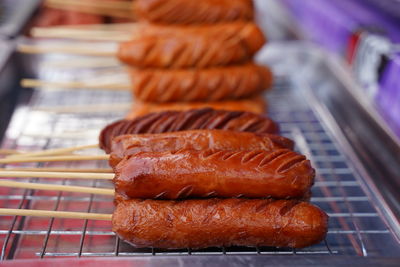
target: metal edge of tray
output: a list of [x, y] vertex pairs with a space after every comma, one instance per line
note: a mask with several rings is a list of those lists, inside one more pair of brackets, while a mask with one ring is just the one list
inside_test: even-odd
[[341, 265], [368, 266], [398, 266], [398, 258], [380, 257], [359, 257], [339, 256], [335, 257], [329, 256], [316, 256], [310, 257], [297, 255], [296, 257], [278, 256], [273, 257], [260, 255], [256, 256], [241, 256], [226, 255], [222, 256], [187, 256], [173, 257], [169, 256], [149, 257], [142, 257], [94, 258], [68, 259], [26, 260], [22, 260], [8, 261], [4, 263], [4, 267], [21, 266], [34, 263], [35, 267], [39, 260], [42, 267], [52, 266], [87, 266], [97, 266], [101, 264], [104, 266], [114, 266], [118, 264], [125, 266], [141, 266], [145, 267], [149, 266], [156, 267], [182, 266], [201, 267], [208, 266], [206, 267], [229, 266], [233, 267], [248, 266], [263, 266], [267, 265], [280, 266], [337, 266]]
[[14, 10], [5, 10], [13, 13], [9, 14], [6, 14], [6, 19], [0, 26], [0, 35], [4, 38], [13, 38], [17, 36], [25, 26], [27, 22], [32, 16], [32, 15], [39, 6], [42, 0], [30, 0], [28, 1], [24, 0], [20, 1], [12, 0], [10, 1], [4, 1], [4, 5], [14, 5]]
[[[351, 78], [351, 72], [346, 65], [337, 58], [309, 44], [301, 44], [301, 53], [309, 54], [312, 59], [314, 65], [312, 69], [294, 76], [305, 89], [305, 97], [311, 98], [312, 106], [321, 117], [321, 121], [329, 128], [328, 132], [334, 133], [334, 137], [362, 177], [360, 183], [369, 195], [378, 205], [377, 209], [381, 214], [400, 243], [400, 194], [398, 190], [400, 181], [400, 147], [398, 139], [388, 127], [380, 116], [367, 101], [362, 100], [361, 89]], [[318, 75], [324, 78], [328, 78], [331, 85], [336, 85], [324, 90], [322, 84], [328, 82], [319, 80]], [[332, 75], [323, 75], [324, 71]]]

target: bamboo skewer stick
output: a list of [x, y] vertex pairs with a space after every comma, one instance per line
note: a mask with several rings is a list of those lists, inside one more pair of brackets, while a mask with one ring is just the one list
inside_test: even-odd
[[62, 89], [66, 88], [71, 89], [76, 89], [107, 90], [126, 91], [132, 88], [127, 84], [110, 83], [112, 84], [94, 84], [83, 82], [61, 82], [45, 81], [34, 79], [21, 79], [21, 86], [25, 88], [31, 88], [38, 87], [50, 89]]
[[99, 144], [93, 144], [89, 145], [85, 145], [67, 148], [49, 149], [36, 152], [32, 152], [20, 153], [16, 155], [13, 155], [6, 157], [6, 159], [26, 157], [46, 156], [51, 155], [61, 155], [68, 154], [68, 153], [80, 150], [96, 148], [100, 147], [97, 145]]
[[12, 149], [0, 149], [0, 155], [11, 155], [24, 153], [24, 152]]
[[82, 40], [101, 41], [113, 41], [117, 42], [130, 41], [132, 33], [127, 31], [93, 30], [87, 29], [89, 30], [83, 29], [68, 29], [62, 28], [64, 29], [42, 28], [33, 28], [31, 31], [31, 35], [36, 38], [62, 38]]
[[47, 156], [39, 157], [41, 156], [33, 157], [22, 157], [6, 158], [0, 159], [0, 164], [17, 163], [38, 162], [48, 162], [69, 161], [76, 161], [97, 160], [107, 160], [109, 159], [109, 155], [68, 155], [64, 156]]
[[36, 172], [16, 171], [1, 171], [0, 173], [0, 177], [19, 178], [54, 178], [77, 179], [93, 179], [110, 180], [114, 178], [114, 174], [112, 173], [89, 173], [67, 172]]
[[63, 25], [59, 25], [48, 27], [35, 27], [32, 29], [62, 29], [60, 30], [67, 29], [75, 29], [90, 30], [94, 30], [115, 31], [129, 31], [140, 24], [136, 22], [124, 22], [126, 23], [122, 23], [102, 24], [104, 23], [98, 24], [83, 24]]
[[55, 45], [52, 46], [48, 45], [44, 46], [34, 45], [26, 45], [20, 44], [17, 49], [19, 52], [33, 54], [57, 53], [63, 53], [79, 55], [93, 56], [97, 56], [112, 57], [116, 55], [116, 51], [110, 51], [94, 49], [92, 47], [86, 48], [79, 46], [74, 46], [76, 47], [65, 45], [60, 46], [60, 45], [55, 46]]
[[80, 219], [103, 220], [111, 221], [112, 217], [112, 214], [93, 213], [77, 212], [56, 211], [40, 210], [18, 209], [14, 209], [0, 208], [0, 215], [9, 216], [31, 216], [44, 217], [57, 218]]
[[112, 169], [110, 168], [59, 168], [27, 168], [23, 167], [25, 168], [0, 168], [0, 174], [2, 170], [3, 171], [12, 171], [31, 172], [64, 172], [91, 173], [113, 173]]
[[35, 109], [33, 110], [40, 111], [59, 113], [90, 113], [113, 112], [124, 112], [128, 111], [132, 107], [132, 103], [113, 103], [111, 104], [107, 104], [85, 105], [63, 106], [51, 106], [33, 108]]
[[122, 66], [121, 62], [114, 58], [98, 57], [100, 58], [90, 58], [78, 59], [66, 61], [55, 60], [42, 62], [40, 65], [44, 68], [59, 68], [68, 69], [75, 68], [73, 69], [84, 68], [121, 68]]
[[115, 192], [113, 189], [99, 188], [79, 186], [63, 185], [51, 184], [35, 183], [23, 182], [19, 182], [7, 180], [0, 180], [0, 186], [7, 187], [19, 188], [28, 189], [42, 190], [55, 191], [61, 191], [68, 192], [83, 193], [103, 195], [108, 195], [113, 196]]
[[76, 0], [46, 0], [45, 2], [46, 4], [51, 3], [58, 3], [66, 5], [74, 5], [84, 7], [88, 7], [96, 9], [101, 8], [119, 10], [127, 11], [131, 11], [132, 7], [132, 1], [128, 2], [118, 1], [109, 1], [105, 0], [101, 1], [92, 1], [84, 0], [86, 1]]

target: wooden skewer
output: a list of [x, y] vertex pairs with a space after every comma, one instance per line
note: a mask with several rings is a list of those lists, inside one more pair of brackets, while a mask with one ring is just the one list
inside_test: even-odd
[[63, 53], [79, 55], [94, 56], [99, 56], [112, 57], [116, 55], [116, 51], [108, 51], [90, 48], [91, 47], [87, 48], [79, 46], [63, 45], [64, 46], [56, 45], [58, 46], [53, 45], [53, 46], [26, 45], [20, 44], [17, 49], [19, 52], [31, 54], [35, 54], [56, 53]]
[[52, 155], [61, 155], [68, 154], [68, 153], [80, 150], [98, 148], [98, 144], [93, 144], [89, 145], [85, 145], [67, 148], [51, 149], [36, 152], [32, 152], [20, 153], [16, 155], [12, 155], [5, 158], [7, 159], [25, 157], [45, 156]]
[[127, 10], [131, 10], [132, 8], [132, 1], [128, 2], [120, 1], [109, 1], [105, 0], [101, 1], [92, 1], [84, 0], [86, 1], [76, 0], [67, 0], [69, 1], [61, 0], [46, 0], [45, 3], [59, 3], [67, 5], [74, 5], [88, 7], [95, 8], [93, 9], [99, 8], [116, 9]]
[[0, 149], [0, 155], [12, 155], [17, 154], [24, 153], [24, 152], [12, 149]]
[[112, 58], [100, 57], [98, 58], [88, 58], [71, 60], [66, 61], [64, 60], [45, 61], [39, 64], [44, 68], [61, 68], [65, 69], [78, 68], [119, 68], [122, 66], [120, 62], [115, 58]]
[[101, 1], [91, 1], [87, 0], [83, 1], [79, 0], [46, 0], [45, 2], [46, 4], [51, 3], [58, 3], [66, 5], [74, 5], [84, 7], [89, 7], [95, 9], [103, 8], [105, 9], [120, 10], [127, 11], [131, 12], [132, 8], [132, 1], [127, 2], [121, 1], [109, 1], [105, 0]]
[[130, 41], [132, 33], [127, 31], [118, 31], [102, 30], [80, 29], [71, 29], [62, 28], [64, 29], [42, 28], [33, 28], [31, 31], [31, 35], [36, 38], [62, 38], [82, 40], [101, 41], [110, 41], [117, 42]]
[[30, 189], [40, 190], [59, 191], [70, 192], [83, 193], [103, 195], [109, 195], [113, 196], [115, 192], [113, 189], [99, 188], [79, 186], [64, 185], [50, 184], [39, 183], [19, 182], [7, 180], [0, 180], [0, 186], [7, 187], [17, 188]]
[[120, 23], [104, 24], [105, 23], [97, 24], [85, 24], [63, 25], [59, 25], [48, 27], [33, 27], [33, 29], [62, 29], [60, 30], [69, 29], [73, 29], [92, 30], [96, 30], [111, 31], [109, 32], [116, 31], [130, 31], [134, 28], [139, 26], [140, 24], [141, 23], [133, 22], [128, 22], [124, 23]]
[[112, 214], [93, 213], [77, 212], [56, 211], [40, 210], [18, 209], [14, 209], [0, 208], [0, 215], [9, 216], [29, 216], [44, 217], [57, 218], [80, 219], [103, 220], [111, 221], [112, 217]]
[[64, 156], [50, 156], [38, 157], [40, 156], [34, 157], [24, 157], [6, 158], [0, 159], [0, 164], [17, 163], [38, 162], [48, 162], [69, 161], [76, 161], [97, 160], [107, 160], [109, 159], [109, 155], [68, 155]]
[[112, 173], [88, 173], [66, 172], [37, 172], [15, 171], [0, 171], [0, 177], [19, 178], [54, 178], [77, 179], [93, 179], [110, 180], [114, 178], [114, 174]]
[[116, 31], [121, 31], [119, 30], [127, 31], [141, 24], [136, 22], [123, 22], [121, 23], [116, 23], [106, 24], [102, 23], [98, 24], [81, 24], [63, 25], [59, 25], [48, 27], [35, 27], [33, 28], [46, 29], [46, 28], [53, 29], [74, 29], [91, 30], [95, 30]]
[[114, 103], [112, 104], [107, 104], [85, 105], [63, 106], [54, 106], [40, 107], [34, 108], [34, 110], [58, 113], [90, 113], [113, 112], [125, 112], [129, 110], [132, 106], [132, 103]]
[[126, 91], [132, 88], [127, 84], [120, 84], [116, 83], [110, 84], [94, 84], [83, 82], [59, 82], [45, 81], [34, 79], [22, 79], [21, 86], [25, 88], [35, 88], [37, 87], [49, 89], [62, 89], [66, 88], [71, 89], [82, 89], [107, 90]]
[[3, 171], [13, 171], [34, 172], [69, 172], [88, 173], [113, 173], [113, 170], [110, 168], [60, 168], [0, 168], [0, 172]]

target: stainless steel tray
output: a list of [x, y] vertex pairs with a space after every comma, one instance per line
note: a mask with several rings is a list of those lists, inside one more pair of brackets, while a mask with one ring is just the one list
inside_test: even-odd
[[[1, 259], [7, 259], [104, 256], [135, 256], [132, 261], [172, 265], [179, 263], [198, 266], [210, 263], [245, 265], [252, 263], [311, 264], [348, 263], [351, 259], [355, 263], [376, 262], [392, 264], [400, 259], [399, 224], [395, 209], [387, 199], [388, 195], [377, 187], [358, 149], [353, 149], [351, 139], [344, 133], [374, 132], [372, 128], [351, 128], [351, 123], [342, 128], [335, 114], [346, 109], [339, 105], [330, 105], [333, 98], [332, 90], [346, 99], [347, 108], [359, 105], [348, 93], [349, 86], [338, 71], [336, 63], [314, 48], [300, 43], [280, 43], [270, 45], [259, 54], [259, 61], [271, 65], [276, 75], [276, 82], [272, 91], [267, 93], [270, 116], [281, 124], [282, 134], [295, 140], [297, 150], [305, 154], [312, 160], [317, 172], [316, 183], [312, 191], [312, 202], [324, 209], [330, 216], [329, 231], [326, 240], [314, 246], [303, 249], [249, 248], [212, 248], [198, 251], [189, 249], [169, 251], [154, 249], [135, 249], [120, 241], [111, 231], [110, 223], [80, 220], [36, 218], [30, 217], [2, 217], [0, 221], [0, 242], [2, 246]], [[125, 112], [65, 113], [54, 113], [42, 111], [43, 107], [84, 104], [118, 103], [130, 101], [129, 92], [91, 91], [87, 90], [71, 91], [37, 90], [29, 106], [19, 107], [7, 132], [3, 148], [30, 150], [95, 143], [100, 129], [108, 123], [122, 117]], [[0, 188], [0, 207], [80, 211], [111, 213], [113, 208], [112, 198], [73, 193], [46, 192], [34, 190], [6, 189]], [[120, 75], [122, 68], [102, 69], [95, 71], [69, 71], [52, 67], [39, 70], [39, 74], [48, 79], [104, 78], [108, 75]], [[105, 163], [92, 162], [49, 163], [41, 165], [48, 167], [105, 167]], [[100, 181], [84, 181], [61, 179], [52, 181], [57, 183], [112, 188], [111, 183]], [[386, 158], [392, 154], [386, 154], [386, 146], [375, 152]], [[399, 168], [399, 164], [391, 167], [382, 164], [381, 169]], [[34, 182], [50, 182], [44, 179], [25, 179]], [[394, 136], [392, 150], [399, 149]], [[360, 112], [370, 118], [364, 108], [360, 106]], [[394, 180], [399, 179], [398, 175], [386, 178]], [[36, 164], [23, 164], [27, 166], [39, 166]], [[395, 201], [398, 196], [390, 195]], [[378, 117], [372, 120], [377, 124]], [[175, 256], [167, 258], [162, 256]]]

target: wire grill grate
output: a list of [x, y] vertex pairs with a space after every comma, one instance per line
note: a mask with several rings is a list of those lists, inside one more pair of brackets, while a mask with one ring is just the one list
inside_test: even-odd
[[[248, 248], [212, 248], [204, 250], [193, 250], [189, 249], [168, 251], [153, 249], [135, 249], [117, 239], [111, 230], [110, 222], [79, 220], [39, 218], [25, 218], [9, 216], [2, 217], [0, 224], [1, 259], [62, 257], [118, 256], [185, 255], [244, 255], [293, 255], [327, 255], [331, 254], [369, 256], [385, 255], [390, 256], [399, 252], [398, 246], [393, 236], [368, 196], [360, 185], [358, 176], [346, 155], [341, 152], [331, 133], [326, 131], [319, 115], [302, 99], [299, 87], [288, 78], [279, 81], [268, 97], [270, 105], [270, 115], [281, 124], [282, 134], [295, 140], [297, 145], [296, 149], [305, 154], [312, 160], [317, 173], [316, 183], [312, 190], [313, 194], [312, 201], [326, 211], [330, 216], [329, 231], [326, 240], [314, 246], [304, 249]], [[44, 105], [66, 105], [73, 104], [75, 99], [84, 99], [89, 104], [112, 102], [117, 104], [129, 98], [128, 94], [123, 92], [89, 91], [37, 91], [28, 109], [21, 108], [15, 115], [3, 147], [25, 150], [38, 149], [93, 143], [97, 136], [98, 130], [111, 121], [122, 116], [122, 112], [115, 112], [88, 114], [54, 114], [36, 111], [35, 108]], [[111, 197], [72, 193], [45, 192], [33, 190], [9, 189], [0, 190], [0, 207], [63, 210], [111, 213], [113, 208]], [[80, 167], [84, 168], [105, 167], [105, 163], [92, 162], [46, 163], [44, 167]], [[94, 181], [58, 179], [54, 183], [113, 188], [107, 181]], [[30, 181], [47, 182], [41, 178], [25, 180]], [[39, 134], [46, 131], [46, 137]], [[24, 164], [29, 167], [36, 164]]]

